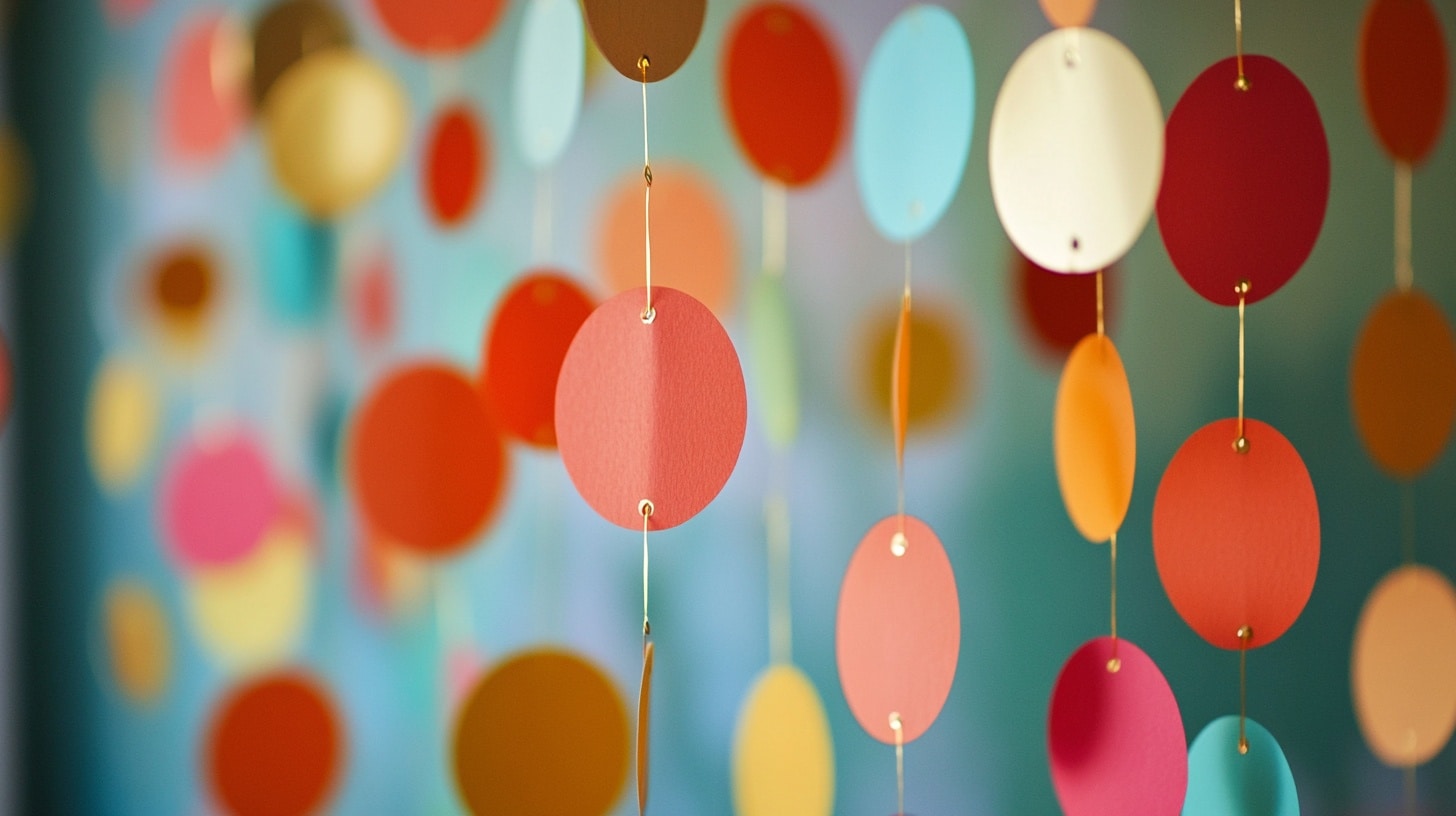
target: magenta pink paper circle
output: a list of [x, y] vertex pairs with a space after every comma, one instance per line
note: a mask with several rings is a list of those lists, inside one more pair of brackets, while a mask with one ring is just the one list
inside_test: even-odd
[[178, 565], [186, 569], [213, 567], [236, 563], [253, 551], [281, 513], [283, 503], [266, 460], [255, 441], [244, 433], [231, 433], [215, 438], [189, 438], [168, 466], [159, 493], [159, 514], [165, 544]]

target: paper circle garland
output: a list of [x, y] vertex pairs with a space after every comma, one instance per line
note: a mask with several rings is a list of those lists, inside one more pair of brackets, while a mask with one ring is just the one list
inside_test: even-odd
[[215, 161], [225, 151], [247, 116], [247, 88], [250, 44], [240, 24], [225, 12], [209, 11], [187, 20], [181, 27], [162, 68], [158, 81], [159, 129], [166, 152], [180, 164], [192, 165]]
[[[923, 305], [910, 311], [905, 327], [909, 342], [909, 370], [914, 372], [902, 394], [906, 400], [906, 432], [924, 432], [943, 426], [970, 402], [975, 378], [975, 357], [964, 336], [963, 318], [940, 307]], [[901, 325], [899, 319], [902, 303], [895, 304], [872, 317], [856, 358], [860, 393], [876, 428], [892, 424], [892, 403], [897, 394], [894, 362]]]
[[[1097, 331], [1097, 283], [1095, 275], [1067, 275], [1046, 270], [1013, 250], [1012, 261], [1017, 282], [1017, 304], [1034, 349], [1048, 358], [1062, 361], [1083, 338]], [[1109, 333], [1115, 322], [1118, 284], [1120, 276], [1115, 267], [1103, 272], [1104, 304], [1104, 323]]]
[[1440, 307], [1426, 295], [1415, 290], [1388, 294], [1369, 315], [1357, 339], [1350, 369], [1352, 412], [1357, 430], [1368, 453], [1383, 470], [1400, 479], [1414, 479], [1436, 462], [1447, 444], [1456, 416], [1456, 340]]
[[348, 467], [355, 499], [371, 529], [419, 555], [442, 556], [456, 553], [481, 531], [498, 505], [508, 466], [499, 432], [475, 386], [451, 365], [434, 362], [419, 362], [397, 369], [376, 386], [361, 405], [348, 438]]
[[1163, 115], [1154, 87], [1139, 60], [1117, 39], [1094, 29], [1056, 30], [1037, 39], [1013, 64], [1000, 90], [990, 124], [989, 159], [991, 190], [1000, 221], [1018, 250], [1043, 267], [1060, 272], [1096, 272], [1124, 256], [1145, 228], [1158, 194], [1163, 162]]
[[220, 300], [221, 281], [213, 251], [200, 243], [185, 241], [164, 248], [147, 260], [140, 283], [141, 311], [153, 321], [161, 337], [171, 348], [185, 352], [194, 351], [204, 338]]
[[[678, 70], [692, 53], [701, 31], [706, 11], [706, 0], [584, 0], [583, 5], [591, 35], [601, 53], [620, 74], [635, 82], [655, 82], [666, 78]], [[639, 62], [644, 56], [650, 64], [644, 68]]]
[[275, 198], [260, 216], [259, 248], [262, 254], [257, 275], [261, 278], [264, 300], [275, 318], [288, 325], [310, 325], [321, 318], [330, 302], [337, 265], [337, 235], [332, 225], [307, 218], [286, 203]]
[[792, 313], [782, 275], [762, 275], [750, 287], [747, 302], [748, 340], [751, 379], [755, 382], [751, 393], [758, 409], [766, 437], [773, 448], [781, 450], [789, 446], [797, 435], [799, 420], [798, 370]]
[[1252, 627], [1249, 649], [1265, 645], [1280, 637], [1298, 617], [1311, 593], [1318, 568], [1320, 548], [1320, 518], [1314, 489], [1302, 458], [1286, 438], [1270, 425], [1251, 419], [1246, 421], [1247, 452], [1236, 452], [1237, 420], [1224, 418], [1204, 426], [1185, 441], [1165, 470], [1155, 498], [1153, 513], [1153, 546], [1159, 577], [1172, 604], [1190, 627], [1213, 645], [1225, 649], [1240, 649], [1240, 627]]
[[97, 482], [109, 493], [115, 494], [135, 485], [152, 456], [161, 419], [162, 401], [152, 377], [140, 363], [125, 356], [113, 355], [102, 361], [92, 383], [87, 408], [86, 439], [90, 465]]
[[863, 75], [856, 106], [853, 135], [854, 161], [860, 196], [871, 221], [884, 238], [899, 242], [914, 240], [934, 226], [949, 205], [959, 185], [969, 151], [974, 111], [974, 73], [970, 45], [959, 22], [945, 8], [915, 3], [899, 13], [875, 45]]
[[206, 432], [186, 438], [168, 464], [158, 490], [158, 515], [163, 541], [177, 565], [185, 569], [222, 566], [237, 563], [253, 552], [282, 511], [283, 501], [264, 452], [252, 435], [237, 428]]
[[142, 705], [154, 705], [164, 693], [171, 673], [172, 655], [169, 624], [161, 602], [149, 586], [134, 578], [120, 578], [110, 583], [105, 596], [105, 625], [111, 667], [118, 689], [131, 702]]
[[280, 0], [267, 9], [253, 26], [251, 82], [253, 106], [260, 111], [270, 90], [287, 69], [311, 53], [328, 48], [350, 46], [353, 40], [349, 22], [330, 0]]
[[1058, 27], [1082, 27], [1088, 25], [1096, 9], [1096, 0], [1039, 0], [1042, 10], [1049, 22]]
[[369, 0], [379, 21], [394, 40], [405, 49], [424, 55], [450, 55], [464, 52], [487, 37], [498, 23], [507, 5], [506, 0], [431, 0], [425, 3], [414, 0]]
[[1456, 727], [1456, 591], [1445, 577], [1429, 567], [1410, 565], [1396, 569], [1381, 580], [1366, 602], [1355, 632], [1352, 657], [1352, 694], [1361, 731], [1372, 751], [1382, 762], [1393, 767], [1412, 767], [1427, 762], [1444, 749]]
[[511, 99], [516, 146], [531, 167], [540, 168], [552, 165], [564, 150], [574, 129], [581, 106], [585, 76], [585, 33], [580, 4], [575, 0], [530, 0], [525, 6], [513, 71]]
[[655, 318], [646, 324], [641, 316], [647, 301], [643, 288], [624, 292], [602, 303], [579, 329], [563, 361], [555, 398], [557, 444], [570, 478], [586, 502], [607, 520], [631, 530], [644, 528], [639, 502], [650, 499], [654, 508], [648, 527], [658, 530], [674, 527], [695, 516], [718, 494], [735, 467], [744, 440], [747, 407], [745, 386], [737, 354], [729, 337], [707, 307], [678, 290], [655, 286], [651, 292]]
[[790, 3], [771, 0], [748, 7], [739, 13], [726, 38], [721, 73], [727, 117], [740, 148], [761, 175], [788, 186], [806, 185], [818, 179], [832, 162], [845, 130], [845, 82], [839, 58], [820, 21], [808, 10]]
[[500, 300], [490, 325], [482, 354], [483, 368], [480, 378], [484, 396], [505, 433], [533, 446], [550, 449], [556, 447], [555, 406], [557, 382], [564, 358], [578, 330], [594, 310], [595, 303], [574, 281], [558, 270], [537, 269], [520, 279]]
[[[1114, 813], [1135, 816], [1171, 816], [1179, 812], [1184, 801], [1188, 778], [1188, 758], [1180, 711], [1168, 683], [1153, 661], [1132, 642], [1103, 637], [1087, 642], [1074, 653], [1061, 670], [1053, 690], [1048, 717], [1048, 750], [1052, 779], [1063, 814], [1067, 816], [1101, 816]], [[1109, 660], [1118, 659], [1118, 671], [1109, 671]]]
[[1239, 717], [1225, 716], [1210, 722], [1190, 745], [1188, 756], [1188, 790], [1181, 816], [1299, 816], [1300, 810], [1294, 780], [1287, 761], [1277, 741], [1264, 727], [1251, 719], [1244, 720], [1249, 748], [1246, 754], [1239, 753]]
[[1423, 162], [1438, 143], [1447, 110], [1450, 81], [1444, 30], [1434, 7], [1426, 0], [1373, 0], [1367, 9], [1361, 29], [1358, 56], [1360, 87], [1366, 114], [1383, 148], [1394, 160], [1416, 164]]
[[787, 813], [802, 816], [829, 816], [833, 811], [835, 783], [833, 748], [828, 720], [818, 694], [809, 678], [793, 665], [783, 664], [767, 668], [756, 681], [739, 716], [734, 745], [733, 770], [734, 809], [737, 816], [779, 816]]
[[451, 741], [452, 770], [455, 784], [467, 809], [476, 816], [514, 816], [518, 814], [553, 814], [557, 816], [602, 816], [610, 811], [622, 792], [629, 766], [627, 713], [615, 686], [596, 667], [579, 657], [562, 651], [541, 650], [515, 655], [487, 674], [466, 698], [454, 723]]
[[1077, 530], [1094, 544], [1106, 541], [1121, 528], [1132, 495], [1136, 458], [1136, 438], [1133, 405], [1126, 373], [1114, 343], [1104, 335], [1092, 334], [1081, 341], [1069, 356], [1059, 384], [1054, 415], [1054, 443], [1056, 470], [1063, 501]]
[[188, 576], [185, 592], [187, 615], [202, 648], [224, 669], [233, 672], [244, 672], [278, 664], [292, 657], [302, 641], [313, 598], [313, 568], [310, 544], [301, 525], [295, 522], [276, 524], [264, 537], [260, 544], [241, 561], [223, 566], [198, 569]]
[[1236, 285], [1243, 279], [1252, 284], [1245, 301], [1252, 304], [1275, 293], [1297, 272], [1311, 252], [1323, 224], [1330, 187], [1330, 157], [1324, 129], [1315, 102], [1302, 82], [1282, 64], [1265, 56], [1245, 56], [1244, 63], [1249, 90], [1235, 88], [1238, 71], [1235, 58], [1224, 59], [1203, 72], [1182, 95], [1167, 123], [1164, 177], [1156, 208], [1163, 242], [1179, 274], [1201, 296], [1218, 305], [1237, 305]]
[[893, 745], [896, 739], [890, 716], [898, 715], [903, 728], [902, 739], [907, 744], [921, 736], [939, 715], [953, 683], [960, 646], [960, 607], [953, 570], [941, 543], [929, 526], [913, 516], [903, 516], [904, 542], [899, 542], [901, 516], [891, 516], [877, 523], [862, 539], [850, 562], [841, 587], [836, 624], [836, 651], [838, 671], [846, 699], [861, 727], [878, 741]]
[[457, 227], [467, 220], [474, 211], [487, 183], [490, 161], [489, 133], [483, 121], [465, 104], [455, 104], [446, 108], [437, 115], [426, 138], [423, 177], [425, 198], [430, 212], [437, 224], [445, 228]]

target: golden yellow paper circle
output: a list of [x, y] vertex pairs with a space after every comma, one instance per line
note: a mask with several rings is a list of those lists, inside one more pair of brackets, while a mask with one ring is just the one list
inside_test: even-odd
[[296, 526], [284, 524], [269, 532], [252, 553], [238, 563], [196, 572], [187, 588], [188, 612], [201, 644], [226, 670], [249, 671], [279, 664], [291, 656], [301, 640], [311, 601], [311, 562], [310, 543]]
[[404, 148], [409, 114], [404, 90], [398, 80], [374, 60], [352, 49], [337, 47], [310, 53], [286, 70], [268, 94], [263, 111], [264, 136], [276, 180], [304, 211], [318, 219], [332, 218], [362, 202], [376, 192], [397, 166]]
[[112, 356], [103, 361], [92, 384], [87, 413], [87, 448], [93, 473], [103, 489], [114, 494], [133, 486], [148, 462], [156, 440], [161, 406], [154, 380], [138, 362], [121, 356]]
[[1129, 384], [1119, 354], [1109, 337], [1093, 334], [1080, 341], [1067, 360], [1058, 389], [1054, 423], [1054, 444], [1057, 475], [1065, 506], [1077, 530], [1090, 541], [1098, 543], [1108, 540], [1120, 527], [1127, 512], [1133, 487], [1136, 455], [1135, 421]]
[[833, 812], [835, 773], [832, 740], [825, 712], [814, 686], [800, 670], [789, 664], [768, 668], [756, 682], [740, 715], [735, 742], [733, 773], [734, 802], [737, 816], [827, 816]]
[[105, 595], [105, 628], [112, 673], [119, 689], [126, 698], [138, 704], [147, 705], [155, 703], [165, 691], [171, 668], [170, 632], [165, 613], [159, 600], [149, 587], [134, 578], [119, 578], [111, 584]]
[[1382, 579], [1365, 604], [1357, 626], [1352, 653], [1352, 692], [1359, 726], [1374, 755], [1393, 768], [1420, 765], [1439, 753], [1449, 740], [1456, 725], [1456, 591], [1445, 577], [1428, 567], [1411, 565], [1399, 568]]

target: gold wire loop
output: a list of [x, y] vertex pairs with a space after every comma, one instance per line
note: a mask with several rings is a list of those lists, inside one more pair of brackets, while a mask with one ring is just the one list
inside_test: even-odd
[[654, 511], [654, 504], [648, 499], [641, 499], [638, 506], [638, 512], [642, 517], [643, 525], [643, 636], [645, 641], [652, 634], [648, 612], [649, 592], [649, 554], [648, 543], [649, 521]]
[[1238, 76], [1235, 83], [1236, 90], [1247, 92], [1251, 86], [1245, 74], [1243, 48], [1243, 34], [1241, 0], [1236, 0], [1234, 5], [1236, 44], [1236, 55]]
[[1240, 710], [1238, 752], [1242, 755], [1248, 754], [1249, 746], [1246, 734], [1247, 704], [1247, 692], [1246, 669], [1248, 645], [1253, 635], [1252, 626], [1244, 625], [1239, 628], [1237, 634], [1240, 640]]
[[1110, 556], [1110, 624], [1112, 644], [1112, 656], [1106, 664], [1106, 668], [1109, 673], [1117, 673], [1121, 667], [1121, 662], [1118, 653], [1119, 640], [1117, 618], [1117, 533], [1113, 532], [1109, 538]]

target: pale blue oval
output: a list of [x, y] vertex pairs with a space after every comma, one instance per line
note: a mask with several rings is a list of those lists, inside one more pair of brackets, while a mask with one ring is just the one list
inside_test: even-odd
[[526, 6], [515, 59], [512, 97], [514, 134], [518, 148], [531, 167], [543, 168], [555, 162], [569, 142], [581, 108], [584, 81], [585, 37], [582, 15], [578, 0], [530, 0]]

